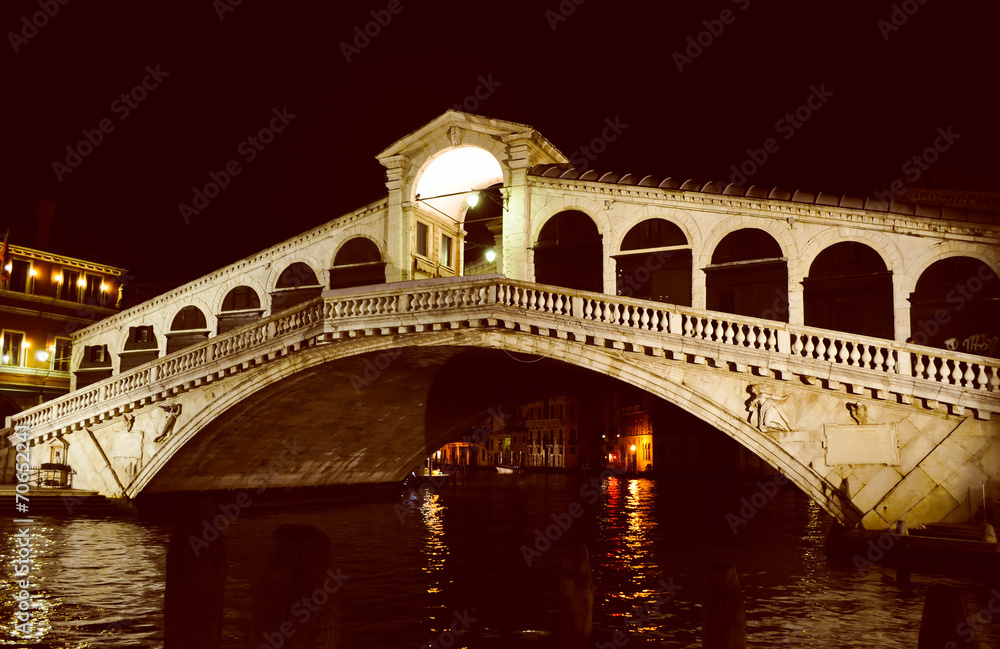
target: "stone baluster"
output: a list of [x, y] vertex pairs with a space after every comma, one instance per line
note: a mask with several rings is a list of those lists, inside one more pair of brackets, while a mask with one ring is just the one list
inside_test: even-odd
[[737, 333], [735, 338], [737, 346], [741, 347], [745, 346], [746, 337], [744, 333], [744, 326], [736, 323]]
[[684, 335], [689, 337], [693, 335], [694, 329], [691, 316], [684, 316]]
[[941, 378], [940, 367], [936, 361], [941, 360], [928, 355], [928, 378], [933, 381], [939, 382]]
[[961, 381], [963, 376], [963, 373], [961, 369], [961, 363], [958, 361], [951, 361], [954, 369], [951, 373], [950, 379], [952, 384], [961, 385]]
[[859, 362], [861, 358], [861, 355], [858, 348], [860, 344], [856, 343], [852, 343], [852, 349], [850, 355], [850, 365], [855, 366], [859, 365]]
[[987, 388], [988, 382], [987, 375], [983, 363], [978, 365], [979, 370], [976, 378], [975, 385], [976, 389], [983, 390]]
[[810, 358], [815, 358], [814, 353], [816, 349], [812, 336], [807, 336], [805, 345], [803, 350], [805, 357]]
[[735, 331], [736, 327], [735, 324], [725, 320], [724, 327], [724, 339], [726, 344], [732, 345], [735, 335]]
[[820, 360], [826, 360], [826, 350], [825, 339], [821, 337], [817, 337], [816, 354], [816, 358]]
[[[848, 350], [848, 343], [845, 341], [837, 341], [840, 347], [838, 356], [841, 364], [848, 364], [848, 360], [850, 357], [850, 353]], [[831, 358], [832, 361], [836, 362], [836, 359]]]
[[706, 318], [706, 324], [704, 332], [704, 338], [711, 341], [714, 340], [715, 326], [714, 328], [712, 320]]
[[695, 337], [699, 339], [704, 338], [704, 332], [705, 328], [704, 325], [703, 318], [699, 317], [696, 320], [695, 333]]
[[963, 376], [964, 380], [962, 385], [966, 387], [973, 387], [974, 384], [975, 374], [972, 369], [973, 365], [972, 363], [966, 363], [966, 370]]

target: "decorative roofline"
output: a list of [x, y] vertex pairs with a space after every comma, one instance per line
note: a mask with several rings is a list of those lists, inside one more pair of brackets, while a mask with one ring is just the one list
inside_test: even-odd
[[120, 268], [97, 263], [21, 246], [13, 245], [9, 245], [9, 250], [10, 254], [27, 257], [41, 261], [93, 271], [108, 275], [120, 276], [125, 273], [127, 269]]
[[99, 334], [113, 327], [122, 320], [130, 320], [176, 299], [196, 291], [208, 285], [213, 285], [245, 270], [249, 267], [282, 253], [302, 246], [318, 237], [324, 236], [334, 229], [338, 229], [388, 208], [388, 197], [377, 200], [352, 212], [333, 219], [301, 234], [237, 261], [176, 288], [80, 330], [73, 334], [73, 339]]
[[939, 236], [948, 235], [954, 239], [1000, 246], [1000, 225], [972, 223], [931, 216], [879, 211], [775, 198], [755, 198], [717, 193], [647, 186], [614, 184], [609, 182], [572, 180], [529, 175], [529, 183], [532, 187], [575, 191], [611, 197], [624, 197], [668, 202], [666, 206], [684, 209], [696, 203], [700, 209], [739, 209], [785, 220], [793, 219], [807, 223], [811, 217], [828, 226], [831, 221], [862, 229], [874, 229], [921, 236], [931, 232]]

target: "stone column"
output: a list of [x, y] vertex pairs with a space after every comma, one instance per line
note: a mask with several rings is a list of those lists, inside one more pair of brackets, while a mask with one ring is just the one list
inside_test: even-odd
[[905, 342], [911, 335], [909, 292], [910, 281], [904, 276], [894, 273], [892, 277], [893, 295], [894, 339], [897, 342]]
[[530, 165], [528, 141], [521, 136], [508, 142], [509, 152], [508, 165], [510, 169], [510, 181], [505, 193], [508, 197], [507, 206], [503, 215], [502, 273], [508, 278], [527, 281], [533, 279], [533, 271], [529, 259], [529, 249], [531, 242], [530, 194], [527, 185], [527, 172]]
[[382, 163], [386, 166], [388, 197], [388, 208], [386, 219], [386, 278], [388, 282], [401, 281], [410, 279], [410, 232], [413, 224], [408, 220], [408, 214], [404, 216], [403, 191], [406, 184], [405, 176], [409, 163], [401, 154], [390, 158]]
[[792, 325], [805, 325], [804, 312], [804, 292], [800, 277], [792, 277], [790, 274], [788, 284], [788, 323]]

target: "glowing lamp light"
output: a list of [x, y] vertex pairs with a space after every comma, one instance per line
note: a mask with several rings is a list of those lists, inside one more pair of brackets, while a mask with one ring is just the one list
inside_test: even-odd
[[471, 208], [475, 208], [479, 202], [479, 196], [478, 192], [474, 192], [469, 194], [466, 198], [467, 205]]
[[12, 261], [4, 266], [4, 269], [9, 272], [13, 271], [12, 270]]
[[63, 282], [63, 276], [61, 272], [56, 272], [53, 277], [53, 281], [60, 284]]
[[82, 288], [86, 286], [86, 280], [84, 277], [80, 277], [77, 282], [77, 285]]
[[38, 270], [33, 267], [32, 266], [29, 270], [29, 276], [32, 277], [36, 277], [38, 274]]
[[100, 286], [100, 290], [102, 293], [108, 291], [108, 286], [107, 284], [102, 282]]
[[22, 348], [27, 349], [31, 346], [29, 341], [25, 340], [23, 341], [22, 342]]
[[496, 257], [496, 252], [491, 249], [486, 251], [485, 257], [487, 261], [491, 263], [495, 261]]
[[39, 350], [36, 354], [37, 360], [44, 363], [48, 361], [49, 357], [49, 353], [44, 350]]
[[630, 448], [631, 451], [634, 452], [636, 451], [636, 445], [632, 444]]
[[5, 364], [9, 362], [10, 358], [10, 356], [6, 354], [4, 354], [0, 360]]

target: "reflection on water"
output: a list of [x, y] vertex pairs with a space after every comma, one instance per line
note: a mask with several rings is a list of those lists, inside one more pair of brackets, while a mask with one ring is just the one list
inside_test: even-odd
[[[829, 647], [909, 649], [915, 645], [926, 586], [934, 580], [918, 575], [911, 590], [903, 591], [891, 583], [892, 572], [874, 568], [859, 574], [850, 564], [830, 563], [822, 550], [830, 518], [798, 492], [785, 488], [734, 534], [725, 519], [751, 490], [699, 481], [607, 478], [592, 502], [581, 494], [582, 477], [549, 475], [482, 475], [467, 485], [403, 497], [393, 502], [249, 509], [224, 532], [228, 561], [225, 648], [258, 647], [262, 639], [250, 637], [253, 593], [269, 534], [281, 523], [309, 524], [320, 528], [331, 538], [335, 562], [350, 579], [342, 589], [342, 647], [416, 648], [439, 636], [459, 613], [475, 619], [454, 646], [476, 648], [551, 647], [558, 626], [559, 557], [574, 539], [588, 541], [596, 586], [594, 623], [600, 633], [623, 632], [630, 638], [658, 641], [658, 646], [692, 649], [700, 646], [702, 585], [709, 565], [720, 559], [736, 563], [744, 591], [751, 647]], [[38, 519], [32, 527], [31, 599], [38, 638], [55, 648], [162, 647], [162, 610], [168, 523], [127, 519]], [[10, 640], [17, 606], [14, 596], [15, 527], [4, 524], [0, 643]], [[529, 567], [522, 550], [539, 542], [538, 530], [556, 530], [552, 523], [575, 502], [584, 510]], [[970, 611], [984, 607], [989, 597], [974, 584], [964, 584], [972, 593]], [[994, 646], [999, 635], [994, 622], [982, 645]]]
[[[0, 560], [4, 567], [0, 608], [0, 630], [3, 640], [43, 640], [61, 648], [125, 646], [117, 643], [128, 637], [128, 646], [153, 647], [162, 645], [162, 607], [164, 563], [168, 533], [161, 525], [138, 524], [133, 520], [87, 519], [58, 519], [38, 517], [29, 525], [12, 525], [4, 528], [5, 542]], [[19, 548], [14, 535], [28, 527], [33, 556], [29, 567], [30, 635], [16, 631], [18, 603], [14, 598], [17, 591], [16, 564]]]

